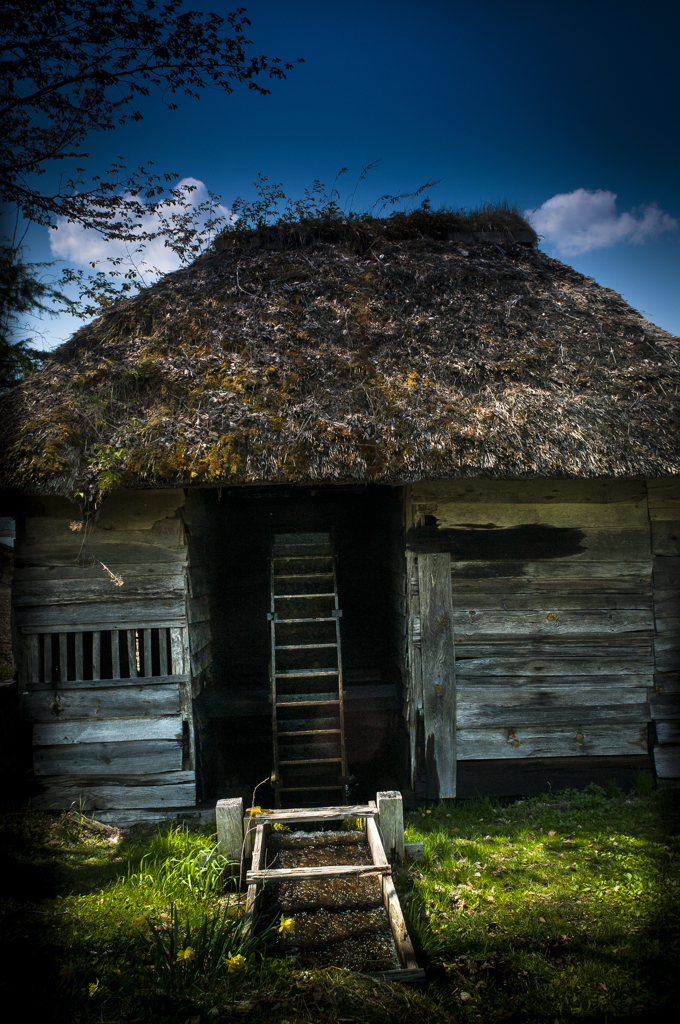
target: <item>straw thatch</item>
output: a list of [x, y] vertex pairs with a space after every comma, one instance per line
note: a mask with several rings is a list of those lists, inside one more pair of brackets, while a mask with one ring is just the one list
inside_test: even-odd
[[36, 493], [100, 492], [115, 486], [217, 485], [266, 482], [394, 482], [462, 476], [660, 476], [680, 473], [679, 340], [649, 323], [616, 294], [538, 251], [526, 224], [464, 239], [441, 214], [421, 218], [279, 227], [223, 238], [219, 247], [78, 331], [42, 370], [3, 397], [0, 485]]

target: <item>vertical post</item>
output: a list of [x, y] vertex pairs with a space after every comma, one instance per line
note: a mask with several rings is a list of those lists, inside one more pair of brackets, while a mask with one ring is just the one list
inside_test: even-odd
[[83, 642], [83, 632], [79, 631], [75, 633], [75, 679], [81, 682], [84, 678], [84, 665]]
[[112, 668], [112, 678], [116, 680], [120, 679], [120, 632], [116, 629], [111, 629], [111, 636]]
[[171, 627], [170, 631], [171, 645], [171, 663], [169, 675], [179, 675], [184, 674], [184, 667], [182, 627]]
[[379, 824], [386, 856], [390, 862], [403, 862], [404, 856], [404, 827], [402, 794], [396, 790], [377, 793], [376, 799], [379, 816]]
[[451, 573], [449, 553], [418, 554], [418, 569], [421, 627], [421, 654], [424, 720], [426, 749], [425, 753], [428, 797], [432, 799], [456, 797], [456, 696]]
[[59, 669], [60, 683], [62, 686], [68, 681], [67, 660], [67, 634], [63, 632], [59, 634]]
[[29, 664], [28, 677], [32, 683], [39, 684], [42, 680], [42, 675], [40, 661], [40, 641], [39, 634], [31, 634], [29, 637]]
[[101, 677], [101, 632], [96, 630], [92, 634], [92, 681], [98, 681]]
[[136, 630], [126, 630], [126, 636], [128, 659], [128, 670], [130, 678], [134, 678], [139, 674], [137, 670], [136, 636]]
[[231, 861], [240, 862], [243, 842], [243, 798], [231, 798], [218, 800], [216, 804], [216, 820], [219, 852]]
[[159, 645], [159, 674], [162, 676], [172, 673], [168, 673], [167, 654], [168, 647], [167, 642], [167, 629], [162, 627], [158, 629]]
[[143, 630], [143, 677], [151, 677], [153, 674], [151, 637], [152, 630], [149, 628]]
[[53, 682], [52, 669], [52, 633], [45, 633], [43, 636], [43, 678], [50, 688]]

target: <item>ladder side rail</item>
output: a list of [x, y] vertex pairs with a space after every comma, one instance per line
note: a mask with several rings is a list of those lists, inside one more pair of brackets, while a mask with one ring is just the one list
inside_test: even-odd
[[275, 593], [276, 589], [275, 582], [273, 540], [272, 545], [270, 565], [270, 667], [272, 731], [274, 771], [274, 786], [276, 807], [280, 807], [278, 739], [276, 668], [276, 628]]
[[[337, 652], [340, 732], [341, 762], [341, 775], [344, 781], [348, 775], [345, 740], [344, 707], [344, 695], [342, 661], [340, 629], [340, 621], [341, 613], [339, 605], [335, 553], [333, 546], [332, 563], [335, 610], [336, 638]], [[344, 797], [342, 802], [347, 803], [346, 782], [343, 791]]]

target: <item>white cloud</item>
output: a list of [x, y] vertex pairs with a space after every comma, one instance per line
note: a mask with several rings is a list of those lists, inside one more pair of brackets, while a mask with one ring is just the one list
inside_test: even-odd
[[549, 199], [536, 209], [525, 211], [525, 215], [539, 235], [563, 254], [576, 255], [600, 248], [609, 247], [621, 242], [640, 244], [661, 233], [677, 229], [679, 225], [677, 220], [661, 210], [656, 203], [647, 204], [619, 214], [616, 209], [616, 194], [610, 191], [599, 189], [595, 191], [580, 188], [568, 193], [558, 194]]
[[[107, 242], [95, 231], [85, 229], [60, 217], [55, 230], [50, 231], [50, 246], [53, 255], [84, 267], [93, 262], [99, 263], [112, 258], [123, 257], [127, 266], [129, 256], [143, 273], [155, 267], [165, 274], [180, 267], [180, 259], [170, 248], [165, 246], [163, 237], [148, 241], [142, 254], [135, 254], [135, 244], [113, 241]], [[188, 201], [193, 208], [209, 199], [208, 191], [204, 183], [197, 179], [189, 177], [181, 180], [175, 188], [181, 189], [193, 186], [194, 191], [186, 194]], [[154, 232], [160, 228], [160, 217], [155, 213], [142, 218], [137, 233]], [[214, 212], [214, 216], [222, 216], [232, 220], [231, 211], [219, 204]], [[172, 214], [173, 208], [169, 206], [164, 210], [168, 217]]]

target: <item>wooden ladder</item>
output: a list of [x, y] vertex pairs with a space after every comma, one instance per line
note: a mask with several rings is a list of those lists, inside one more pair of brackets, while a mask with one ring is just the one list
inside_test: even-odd
[[296, 803], [304, 803], [304, 793], [317, 803], [322, 792], [341, 793], [340, 803], [346, 803], [347, 767], [345, 750], [340, 619], [334, 554], [329, 533], [274, 533], [272, 540], [271, 575], [271, 608], [268, 616], [271, 626], [271, 678], [274, 769], [272, 775], [277, 807], [281, 807], [282, 793], [297, 793]]

